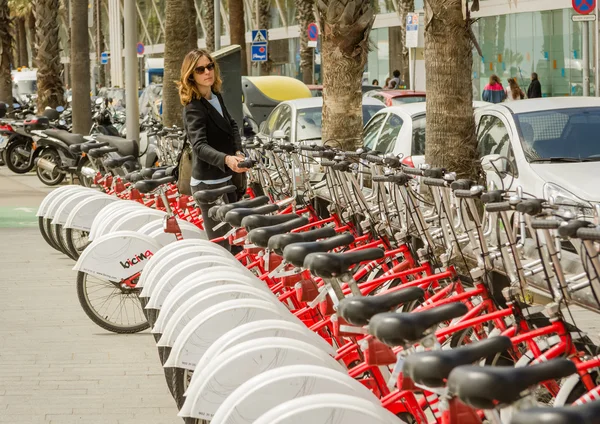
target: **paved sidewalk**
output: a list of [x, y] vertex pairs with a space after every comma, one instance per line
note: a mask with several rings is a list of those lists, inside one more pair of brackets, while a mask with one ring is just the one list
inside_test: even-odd
[[[0, 228], [0, 389], [0, 423], [53, 423], [62, 424], [79, 423], [160, 424], [181, 423], [173, 400], [168, 391], [152, 337], [147, 331], [136, 335], [119, 335], [106, 332], [91, 322], [83, 312], [78, 302], [75, 283], [77, 274], [71, 270], [74, 261], [55, 251], [44, 242], [37, 228], [13, 221], [15, 228]], [[0, 207], [4, 211], [30, 207], [34, 214], [43, 197], [50, 190], [41, 185], [34, 173], [18, 177], [2, 166], [0, 172]], [[8, 221], [0, 214], [0, 226]]]

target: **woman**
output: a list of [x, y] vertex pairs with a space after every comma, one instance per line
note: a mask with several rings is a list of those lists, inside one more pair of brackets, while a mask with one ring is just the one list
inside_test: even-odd
[[498, 103], [502, 102], [505, 98], [506, 94], [498, 76], [494, 74], [490, 76], [489, 83], [485, 86], [483, 91], [482, 96], [483, 101], [494, 103]]
[[525, 94], [518, 84], [516, 78], [509, 78], [508, 80], [509, 86], [506, 90], [506, 100], [509, 101], [524, 99], [525, 98]]
[[[192, 168], [191, 189], [193, 193], [199, 190], [220, 188], [232, 184], [232, 173], [242, 173], [248, 170], [237, 166], [244, 159], [241, 153], [241, 140], [237, 125], [228, 112], [220, 93], [222, 82], [217, 64], [207, 51], [195, 48], [185, 56], [181, 69], [181, 79], [178, 84], [180, 100], [184, 107], [184, 124], [188, 140], [192, 147]], [[199, 203], [204, 222], [204, 227], [209, 240], [223, 235], [231, 229], [226, 224], [216, 231], [212, 230], [218, 223], [209, 218], [208, 213], [210, 205]], [[227, 201], [232, 202], [237, 200], [237, 194], [229, 193]], [[222, 242], [223, 247], [230, 248], [228, 242]]]
[[533, 72], [531, 75], [531, 82], [528, 88], [527, 97], [531, 99], [534, 98], [541, 98], [542, 96], [541, 84], [538, 78], [538, 77], [537, 73]]

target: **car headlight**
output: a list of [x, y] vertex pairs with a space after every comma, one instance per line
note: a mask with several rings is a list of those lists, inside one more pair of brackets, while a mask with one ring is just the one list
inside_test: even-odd
[[543, 190], [545, 199], [552, 201], [558, 206], [564, 209], [572, 211], [577, 216], [582, 216], [591, 217], [594, 215], [593, 211], [593, 207], [590, 203], [579, 198], [572, 193], [553, 183], [546, 183]]

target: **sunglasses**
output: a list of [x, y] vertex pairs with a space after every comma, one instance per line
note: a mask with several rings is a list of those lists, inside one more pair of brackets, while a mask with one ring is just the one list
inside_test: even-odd
[[213, 63], [209, 63], [208, 65], [204, 66], [199, 66], [194, 69], [195, 73], [198, 74], [202, 74], [207, 70], [211, 71], [215, 68], [215, 64]]

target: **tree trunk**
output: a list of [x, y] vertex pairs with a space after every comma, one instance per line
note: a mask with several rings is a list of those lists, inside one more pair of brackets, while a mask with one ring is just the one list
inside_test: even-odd
[[215, 37], [214, 14], [214, 4], [213, 0], [204, 0], [204, 17], [203, 19], [205, 24], [206, 34], [205, 33], [206, 48], [209, 52], [213, 52], [215, 48]]
[[11, 108], [13, 103], [11, 76], [10, 70], [12, 45], [13, 41], [11, 30], [12, 23], [10, 17], [10, 12], [8, 4], [8, 0], [0, 0], [0, 102], [6, 102]]
[[38, 67], [37, 76], [38, 94], [37, 103], [38, 111], [42, 112], [48, 106], [53, 108], [64, 104], [64, 89], [61, 77], [62, 64], [60, 60], [59, 31], [58, 20], [59, 0], [37, 0], [35, 11], [36, 15], [36, 44], [38, 47], [38, 54], [36, 59], [36, 63]]
[[27, 67], [28, 65], [27, 37], [26, 34], [25, 18], [20, 17], [16, 19], [16, 28], [19, 40], [18, 51], [19, 66], [23, 66]]
[[195, 0], [187, 0], [188, 2], [189, 14], [188, 12], [189, 22], [189, 27], [188, 36], [189, 38], [188, 43], [190, 47], [190, 50], [198, 47], [198, 40], [197, 23], [196, 25], [197, 18], [197, 14], [195, 4]]
[[88, 134], [92, 125], [91, 118], [90, 91], [90, 65], [89, 48], [88, 25], [88, 0], [71, 0], [71, 6], [72, 10], [71, 17], [71, 69], [73, 124], [73, 132], [81, 134]]
[[[400, 43], [399, 48], [402, 53], [401, 56], [401, 64], [400, 68], [401, 76], [401, 80], [409, 87], [410, 70], [409, 51], [406, 45], [406, 28], [407, 14], [414, 12], [414, 0], [399, 0], [397, 6], [397, 10], [400, 20]], [[390, 70], [390, 75], [393, 70]]]
[[100, 0], [96, 0], [94, 4], [95, 6], [96, 47], [97, 52], [96, 57], [97, 62], [98, 66], [98, 84], [100, 88], [106, 86], [105, 75], [105, 65], [101, 64], [101, 54], [104, 50], [104, 39], [102, 23], [102, 6]]
[[241, 46], [241, 75], [248, 75], [247, 63], [245, 35], [244, 4], [244, 0], [229, 0], [229, 14], [230, 34], [231, 44], [236, 44]]
[[[269, 0], [257, 0], [258, 4], [259, 13], [258, 18], [259, 29], [269, 29], [270, 25], [270, 19]], [[260, 63], [262, 75], [269, 75], [272, 69], [272, 61], [269, 53], [267, 56], [267, 61]]]
[[426, 161], [433, 166], [445, 168], [449, 171], [456, 172], [459, 177], [477, 179], [480, 167], [477, 157], [475, 127], [473, 114], [471, 74], [472, 70], [472, 45], [469, 27], [463, 18], [461, 7], [461, 0], [425, 0], [425, 59], [427, 95], [426, 152]]
[[346, 150], [353, 150], [362, 146], [362, 98], [361, 81], [368, 54], [369, 35], [374, 21], [373, 11], [369, 0], [320, 0], [317, 5], [319, 23], [322, 33], [322, 57], [324, 96], [322, 137], [324, 144]]
[[36, 25], [34, 9], [35, 5], [35, 2], [31, 2], [31, 10], [28, 16], [27, 20], [28, 32], [30, 48], [31, 58], [31, 62], [30, 67], [35, 68], [36, 66], [35, 59], [37, 55], [36, 42]]
[[182, 126], [182, 106], [180, 102], [178, 91], [175, 81], [180, 79], [181, 66], [185, 56], [191, 49], [195, 48], [197, 44], [191, 45], [189, 34], [189, 27], [186, 25], [181, 25], [181, 16], [186, 16], [189, 12], [189, 0], [167, 0], [166, 4], [165, 21], [165, 36], [166, 40], [164, 58], [165, 58], [163, 88], [163, 119], [165, 126], [171, 126], [173, 125]]
[[314, 0], [298, 0], [296, 4], [297, 6], [297, 19], [300, 29], [300, 68], [302, 75], [302, 79], [305, 84], [313, 84], [314, 82], [313, 68], [314, 54], [314, 48], [308, 47], [308, 38], [307, 29], [309, 24], [315, 22], [314, 13]]

